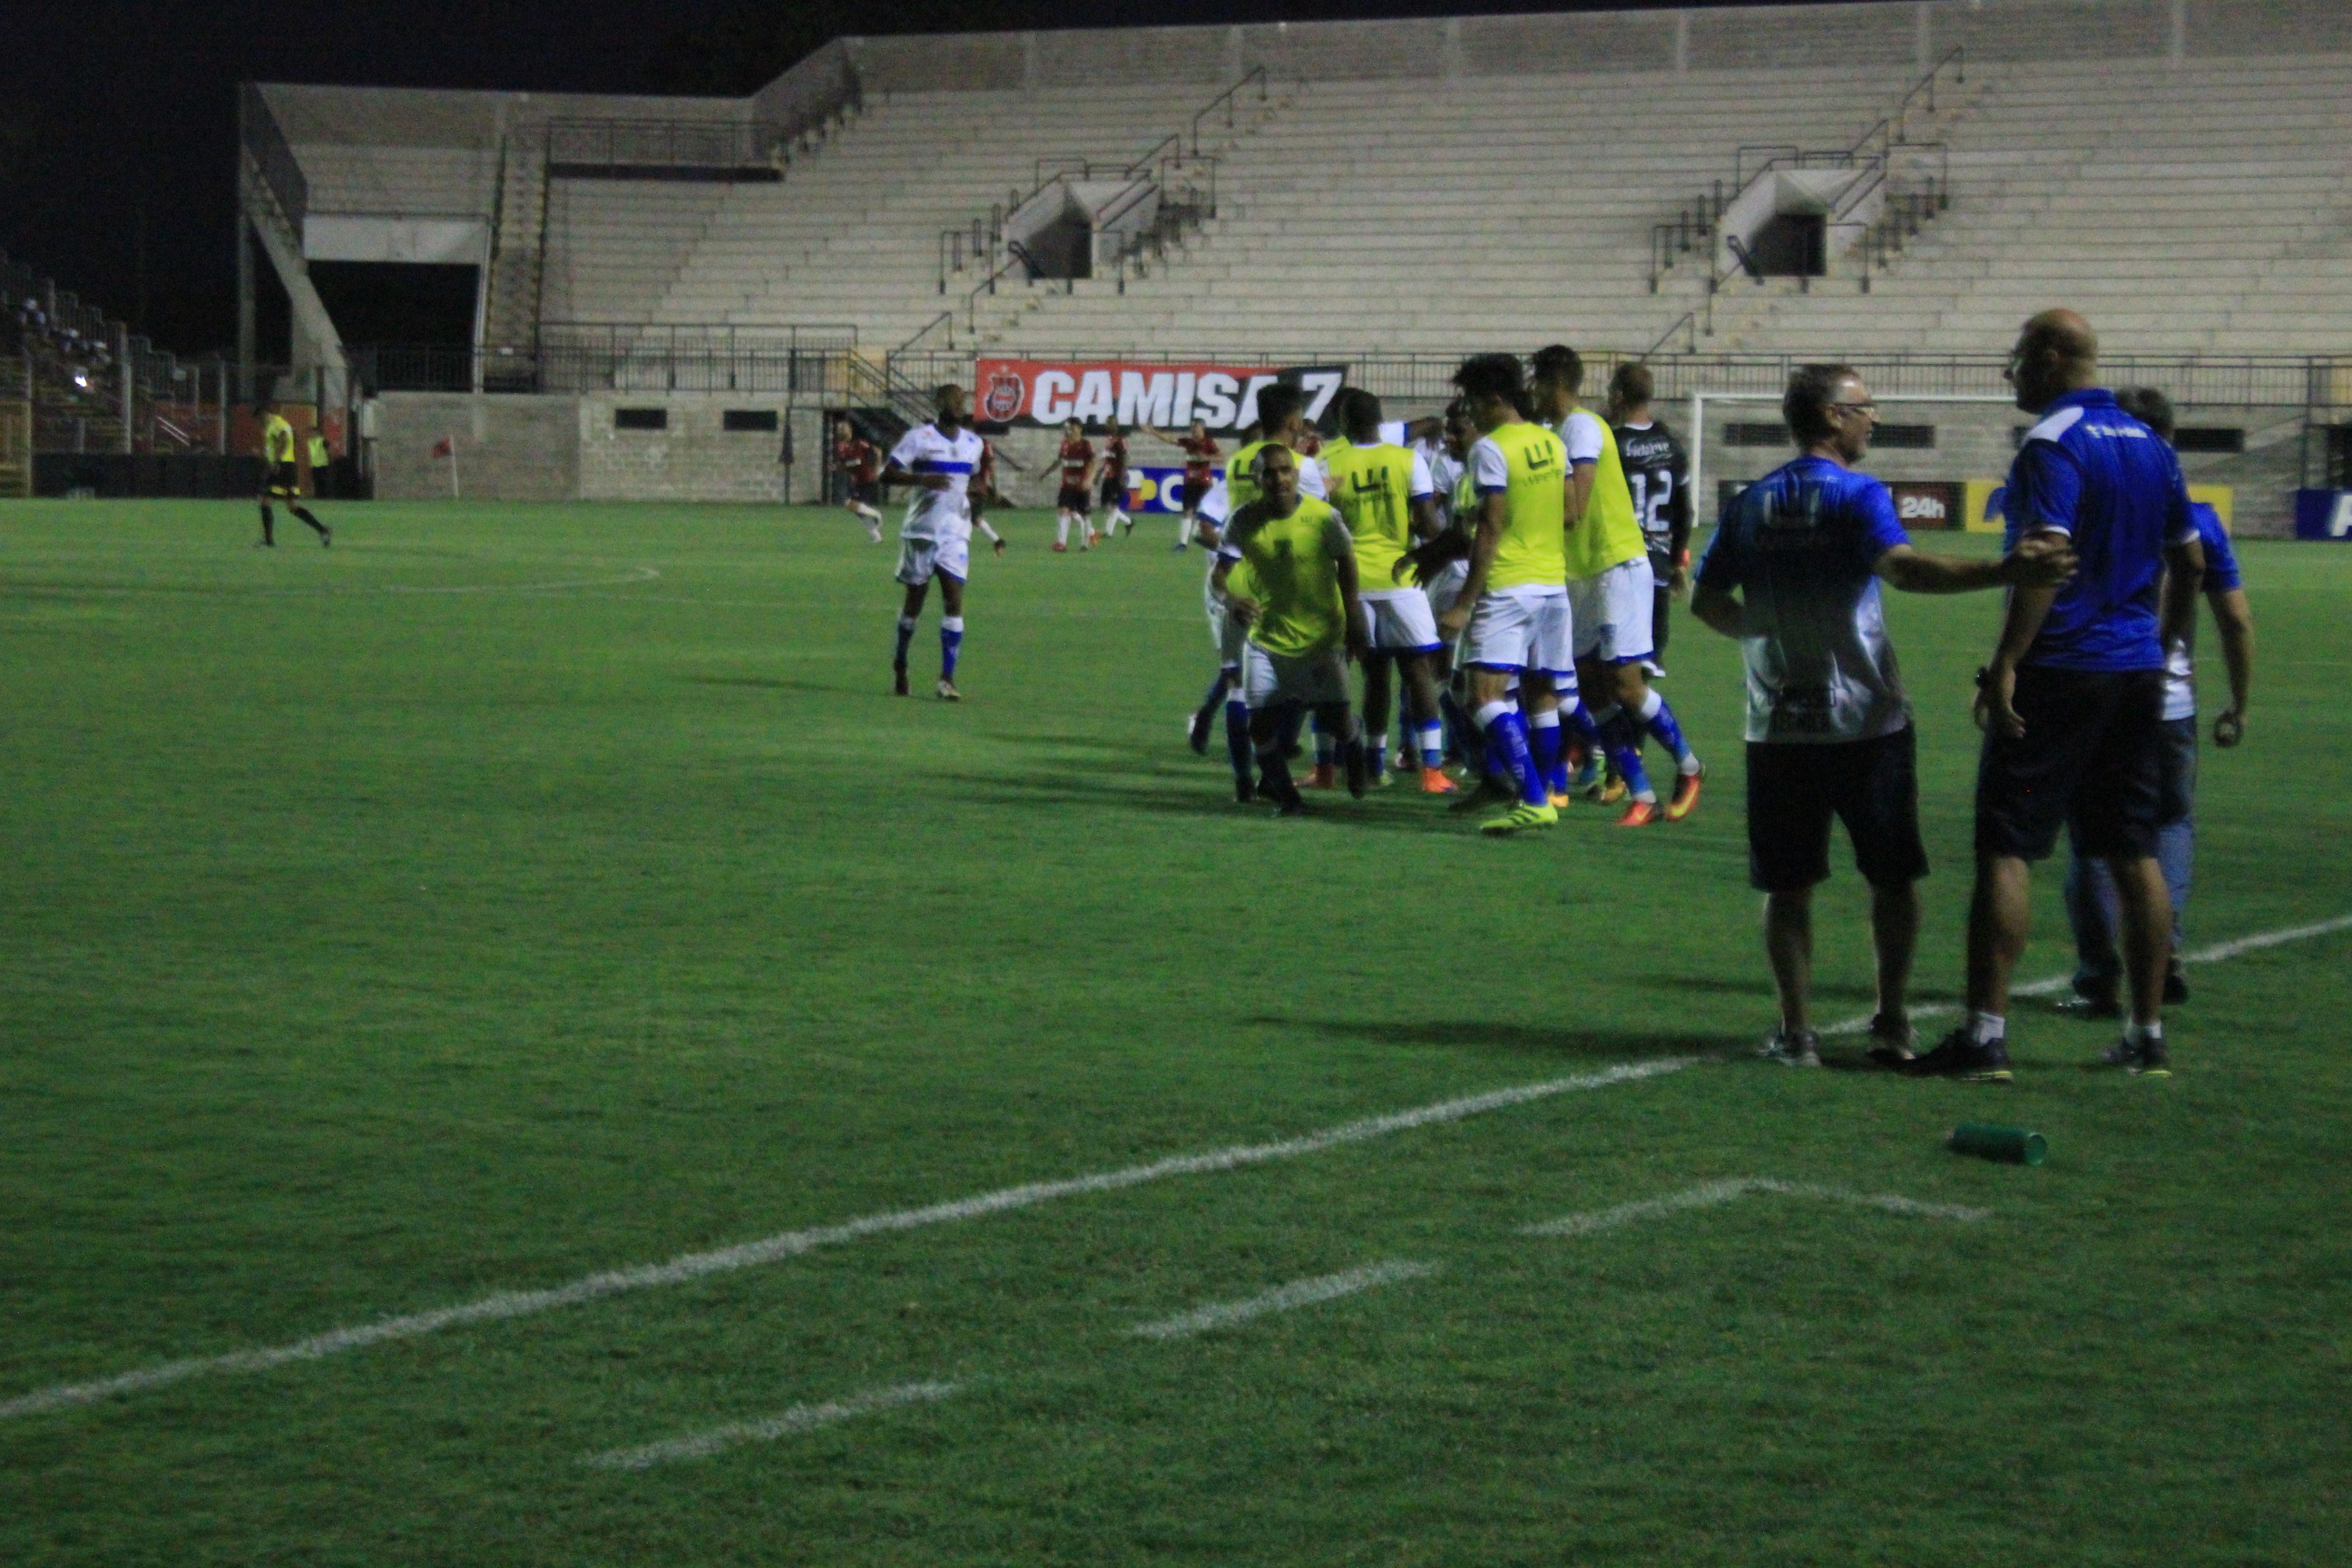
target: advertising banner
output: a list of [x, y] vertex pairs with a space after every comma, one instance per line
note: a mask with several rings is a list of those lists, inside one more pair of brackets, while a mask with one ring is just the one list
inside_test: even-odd
[[1907, 531], [1956, 529], [1961, 527], [1966, 507], [1966, 486], [1956, 482], [1893, 481], [1889, 483], [1898, 522]]
[[2352, 540], [2352, 490], [2302, 489], [2295, 491], [2294, 536], [2306, 540]]
[[[1969, 531], [2005, 532], [2005, 480], [1975, 479], [1965, 482], [1966, 500], [1961, 513]], [[2233, 531], [2234, 486], [2190, 484], [2187, 487], [2191, 501], [2212, 506], [2226, 532]], [[1898, 499], [1906, 487], [1895, 485]]]
[[1298, 385], [1307, 394], [1307, 418], [1318, 420], [1346, 380], [1344, 366], [1278, 367], [1108, 361], [1048, 361], [984, 358], [977, 363], [977, 418], [1001, 424], [1051, 426], [1075, 417], [1092, 431], [1115, 421], [1130, 428], [1147, 424], [1165, 430], [1180, 430], [1198, 417], [1212, 433], [1227, 434], [1255, 422], [1258, 392], [1278, 382]]

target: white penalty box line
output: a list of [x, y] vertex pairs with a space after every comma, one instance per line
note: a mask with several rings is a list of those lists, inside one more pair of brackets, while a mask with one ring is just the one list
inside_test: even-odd
[[[1708, 1182], [1654, 1198], [1638, 1200], [1520, 1227], [1518, 1235], [1535, 1238], [1582, 1237], [1759, 1195], [1793, 1197], [1874, 1209], [1899, 1216], [1972, 1223], [1992, 1217], [1990, 1209], [1762, 1177], [1742, 1177]], [[772, 1417], [730, 1423], [664, 1440], [584, 1456], [580, 1462], [590, 1468], [634, 1471], [677, 1461], [706, 1458], [742, 1445], [777, 1440], [868, 1414], [950, 1398], [969, 1385], [951, 1382], [920, 1382], [873, 1389], [835, 1401], [795, 1405]], [[1391, 1259], [1294, 1281], [1245, 1299], [1207, 1304], [1125, 1331], [1128, 1336], [1167, 1342], [1243, 1326], [1261, 1318], [1322, 1304], [1383, 1286], [1436, 1275], [1442, 1266], [1416, 1260]]]
[[[471, 1324], [499, 1321], [785, 1260], [830, 1246], [991, 1215], [1090, 1194], [1110, 1192], [1180, 1176], [1222, 1173], [1294, 1159], [1426, 1126], [1444, 1124], [1563, 1094], [1611, 1087], [1680, 1071], [1706, 1058], [1676, 1056], [1490, 1091], [1347, 1123], [1288, 1141], [1236, 1146], [1063, 1180], [1016, 1185], [961, 1199], [784, 1233], [732, 1247], [683, 1255], [668, 1261], [601, 1272], [548, 1289], [497, 1292], [466, 1303], [341, 1328], [279, 1345], [175, 1360], [89, 1382], [56, 1384], [0, 1401], [0, 1421], [81, 1406], [206, 1375], [256, 1373]], [[2249, 952], [2352, 929], [2352, 913], [2333, 919], [2238, 938], [2183, 954], [2185, 963], [2220, 962]], [[2063, 990], [2068, 979], [2059, 976], [2016, 988], [2019, 995]], [[1867, 1016], [1830, 1026], [1828, 1033], [1851, 1033], [1868, 1027]]]

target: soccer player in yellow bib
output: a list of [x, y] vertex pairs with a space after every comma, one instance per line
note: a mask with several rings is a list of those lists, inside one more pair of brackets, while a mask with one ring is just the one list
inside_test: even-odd
[[1580, 685], [1592, 705], [1590, 721], [1632, 800], [1617, 825], [1631, 827], [1649, 825], [1662, 813], [1640, 756], [1645, 730], [1670, 751], [1677, 763], [1677, 786], [1662, 814], [1670, 821], [1685, 817], [1696, 804], [1704, 771], [1664, 700], [1648, 686], [1641, 666], [1651, 657], [1655, 582], [1613, 434], [1597, 416], [1577, 405], [1584, 368], [1575, 350], [1553, 344], [1534, 355], [1533, 397], [1538, 416], [1559, 431], [1572, 465], [1567, 551], [1570, 590], [1577, 634], [1576, 664]]
[[284, 500], [292, 514], [318, 532], [322, 548], [331, 544], [331, 531], [301, 504], [297, 452], [297, 437], [290, 422], [284, 417], [281, 405], [273, 399], [265, 407], [261, 417], [264, 466], [263, 484], [257, 499], [262, 536], [257, 547], [275, 547], [273, 500]]
[[1410, 725], [1423, 793], [1452, 794], [1455, 786], [1443, 773], [1444, 741], [1431, 660], [1442, 650], [1428, 595], [1420, 585], [1402, 584], [1397, 569], [1417, 543], [1434, 537], [1440, 530], [1430, 466], [1420, 453], [1383, 441], [1380, 399], [1366, 390], [1349, 387], [1339, 394], [1344, 441], [1326, 448], [1322, 459], [1331, 500], [1349, 525], [1362, 585], [1359, 595], [1367, 621], [1361, 714], [1374, 785], [1387, 783], [1387, 724], [1391, 700], [1391, 665], [1402, 674]]
[[[1522, 418], [1523, 374], [1516, 356], [1486, 353], [1465, 361], [1453, 377], [1481, 435], [1469, 452], [1469, 469], [1479, 505], [1466, 576], [1460, 595], [1439, 622], [1448, 635], [1463, 632], [1475, 720], [1487, 742], [1489, 777], [1507, 777], [1519, 792], [1516, 807], [1481, 825], [1482, 832], [1499, 835], [1553, 826], [1559, 818], [1547, 779], [1535, 763], [1529, 748], [1529, 720], [1548, 716], [1557, 735], [1555, 684], [1573, 679], [1572, 625], [1565, 577], [1567, 454], [1558, 436]], [[1520, 706], [1515, 709], [1507, 697], [1513, 677], [1520, 681]]]
[[1287, 816], [1304, 813], [1304, 801], [1289, 773], [1286, 757], [1292, 720], [1302, 710], [1311, 710], [1325, 731], [1339, 738], [1339, 749], [1350, 795], [1361, 796], [1368, 780], [1363, 742], [1350, 721], [1345, 659], [1367, 652], [1353, 544], [1338, 510], [1299, 491], [1300, 458], [1284, 445], [1266, 444], [1255, 455], [1250, 478], [1257, 498], [1235, 512], [1223, 533], [1213, 582], [1233, 616], [1248, 629], [1244, 679], [1261, 778], [1257, 789]]

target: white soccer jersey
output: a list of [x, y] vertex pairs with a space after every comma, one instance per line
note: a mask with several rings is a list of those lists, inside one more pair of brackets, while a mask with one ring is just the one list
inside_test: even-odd
[[945, 475], [950, 482], [943, 491], [919, 488], [913, 490], [900, 533], [901, 539], [945, 542], [969, 539], [971, 529], [967, 491], [983, 454], [983, 439], [970, 429], [960, 429], [952, 437], [943, 433], [932, 423], [910, 427], [890, 452], [891, 463], [915, 475]]
[[1610, 430], [1596, 415], [1579, 407], [1571, 412], [1557, 431], [1566, 447], [1570, 464], [1599, 463], [1604, 444], [1613, 439]]
[[1435, 500], [1442, 517], [1451, 521], [1453, 498], [1465, 466], [1441, 447], [1424, 454]]

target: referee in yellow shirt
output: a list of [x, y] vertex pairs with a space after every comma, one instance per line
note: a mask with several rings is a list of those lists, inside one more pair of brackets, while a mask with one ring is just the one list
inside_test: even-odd
[[265, 406], [262, 416], [262, 453], [265, 462], [263, 487], [257, 499], [262, 535], [257, 547], [275, 547], [273, 500], [284, 500], [291, 513], [316, 531], [323, 547], [331, 545], [331, 531], [301, 503], [296, 433], [275, 398]]

